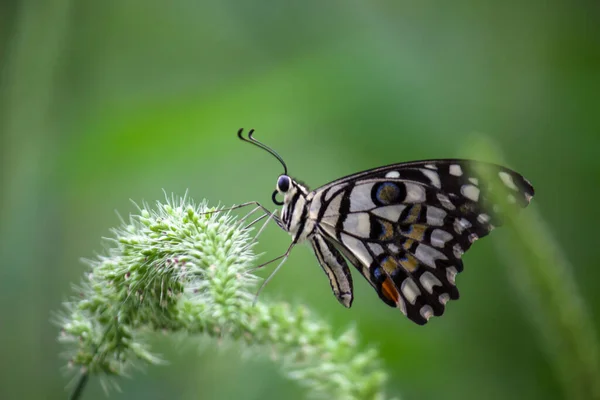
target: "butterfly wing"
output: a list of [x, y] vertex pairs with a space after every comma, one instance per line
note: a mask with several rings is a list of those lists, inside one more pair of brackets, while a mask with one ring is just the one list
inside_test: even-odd
[[[424, 325], [431, 316], [443, 315], [447, 301], [459, 298], [459, 292], [455, 285], [455, 275], [463, 270], [462, 255], [479, 238], [486, 236], [492, 229], [502, 224], [502, 217], [510, 206], [526, 206], [534, 194], [532, 185], [518, 173], [500, 166], [465, 160], [428, 160], [379, 168], [343, 178], [314, 191], [314, 199], [320, 207], [317, 223], [319, 232], [337, 247], [374, 287], [382, 300], [391, 306], [397, 307], [414, 322]], [[498, 204], [490, 194], [500, 189], [509, 191], [505, 201]], [[489, 181], [480, 182], [474, 171], [490, 177]]]
[[346, 262], [340, 252], [336, 249], [334, 244], [324, 239], [323, 235], [314, 235], [310, 240], [314, 252], [321, 266], [329, 279], [332, 290], [340, 303], [346, 307], [350, 308], [353, 300], [353, 286], [352, 277]]

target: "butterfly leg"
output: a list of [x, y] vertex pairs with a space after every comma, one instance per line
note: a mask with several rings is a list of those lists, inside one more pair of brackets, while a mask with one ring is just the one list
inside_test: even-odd
[[275, 258], [252, 269], [248, 272], [252, 272], [278, 260], [281, 260], [277, 266], [273, 271], [267, 278], [260, 287], [255, 296], [253, 303], [254, 306], [260, 294], [267, 284], [273, 277], [283, 265], [287, 259], [292, 249], [296, 243], [292, 242], [285, 253], [280, 256]]
[[[258, 231], [254, 236], [254, 240], [257, 240], [270, 221], [271, 219], [275, 217], [274, 214], [269, 214], [267, 220], [266, 220]], [[249, 228], [253, 225], [267, 216], [267, 214], [263, 214], [263, 215], [245, 227], [244, 226], [244, 230]]]
[[[269, 218], [275, 220], [279, 227], [281, 226], [281, 222], [280, 218], [257, 201], [252, 201], [226, 208], [219, 209], [202, 213], [200, 215], [218, 212], [230, 211], [253, 205], [257, 206], [239, 221], [244, 221], [247, 217], [251, 215], [259, 209], [261, 209]], [[245, 227], [246, 229], [250, 227], [265, 217], [262, 216], [255, 220]]]
[[[200, 214], [200, 215], [218, 212], [230, 211], [253, 205], [257, 207], [248, 214], [250, 214], [254, 213], [257, 209], [262, 209], [265, 213], [269, 215], [273, 214], [273, 213], [257, 201], [252, 201], [226, 208], [218, 209], [201, 213]], [[273, 216], [277, 218], [275, 215]]]
[[264, 263], [257, 266], [249, 270], [248, 272], [253, 272], [267, 265], [279, 260], [283, 259], [285, 260], [289, 255], [292, 249], [295, 245], [297, 243], [293, 242], [292, 242], [285, 253]]
[[[270, 213], [270, 214], [265, 213], [260, 216], [244, 227], [244, 229], [247, 229], [251, 227], [265, 218], [268, 217], [268, 218], [267, 222], [271, 220], [274, 216], [275, 217], [274, 213]], [[241, 218], [239, 222], [243, 222], [251, 215], [260, 209], [261, 208], [255, 207], [252, 211], [242, 218]]]
[[[238, 221], [241, 222], [245, 222], [246, 220], [260, 209], [259, 207], [255, 207], [243, 217]], [[255, 222], [257, 222], [265, 216], [267, 215], [266, 213], [264, 214], [256, 220], [251, 223], [248, 227], [252, 226]]]

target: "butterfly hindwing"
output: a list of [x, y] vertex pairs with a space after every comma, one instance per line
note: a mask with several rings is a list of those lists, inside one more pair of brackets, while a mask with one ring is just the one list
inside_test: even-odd
[[[457, 160], [439, 160], [396, 165], [377, 169], [340, 180], [315, 191], [323, 190], [322, 213], [318, 225], [323, 234], [335, 241], [342, 252], [359, 270], [377, 291], [384, 302], [399, 308], [414, 322], [424, 325], [431, 316], [443, 314], [446, 302], [459, 297], [454, 278], [463, 268], [461, 257], [474, 241], [488, 234], [496, 226], [501, 225], [504, 212], [513, 205], [526, 206], [533, 195], [533, 187], [516, 172], [495, 165]], [[492, 201], [491, 191], [507, 188], [509, 193], [503, 205]], [[485, 168], [494, 179], [481, 183], [472, 170]]]
[[314, 235], [311, 239], [311, 244], [317, 258], [321, 266], [327, 275], [329, 279], [332, 290], [340, 303], [346, 307], [350, 307], [353, 300], [353, 287], [352, 278], [346, 262], [342, 256], [332, 243], [328, 242], [320, 235]]

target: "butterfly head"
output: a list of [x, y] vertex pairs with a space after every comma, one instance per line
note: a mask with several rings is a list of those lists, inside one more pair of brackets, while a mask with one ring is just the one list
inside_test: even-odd
[[[291, 225], [291, 221], [294, 209], [301, 209], [301, 207], [306, 201], [306, 197], [308, 194], [308, 188], [303, 184], [293, 179], [287, 175], [284, 174], [279, 176], [277, 180], [276, 189], [273, 193], [272, 198], [273, 202], [277, 205], [283, 206], [281, 212], [281, 217], [283, 224], [289, 228]], [[276, 198], [280, 195], [284, 201], [280, 201]]]
[[[302, 210], [306, 202], [306, 197], [308, 194], [308, 188], [303, 184], [291, 178], [288, 174], [287, 166], [281, 157], [274, 150], [253, 138], [253, 134], [254, 130], [250, 130], [246, 138], [242, 135], [243, 129], [238, 130], [238, 137], [242, 140], [252, 144], [266, 151], [272, 155], [280, 162], [285, 171], [278, 177], [275, 190], [272, 195], [272, 200], [276, 205], [283, 206], [281, 212], [281, 218], [280, 225], [287, 231], [293, 232], [298, 224], [301, 214], [294, 215], [294, 210]], [[278, 197], [284, 200], [279, 202]]]
[[[273, 194], [273, 202], [277, 205], [283, 205], [287, 203], [299, 192], [304, 196], [308, 195], [308, 190], [305, 185], [296, 181], [288, 175], [283, 174], [278, 177], [276, 188]], [[284, 199], [283, 203], [277, 200], [277, 195], [281, 195]]]

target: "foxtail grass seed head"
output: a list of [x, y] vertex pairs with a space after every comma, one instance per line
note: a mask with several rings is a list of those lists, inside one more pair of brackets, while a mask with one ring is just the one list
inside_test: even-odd
[[116, 386], [115, 378], [127, 376], [132, 367], [161, 364], [163, 360], [153, 353], [143, 339], [150, 332], [173, 334], [201, 334], [215, 338], [216, 346], [224, 337], [245, 344], [249, 351], [263, 353], [280, 362], [287, 377], [301, 383], [312, 397], [335, 399], [382, 399], [386, 375], [380, 368], [377, 353], [372, 349], [362, 352], [358, 350], [356, 333], [353, 328], [336, 338], [327, 322], [314, 317], [306, 307], [293, 307], [286, 304], [261, 302], [252, 306], [258, 278], [249, 271], [257, 261], [253, 249], [256, 242], [251, 228], [246, 228], [243, 221], [230, 214], [208, 207], [206, 201], [196, 205], [186, 197], [178, 198], [173, 196], [151, 208], [146, 203], [138, 207], [138, 212], [111, 233], [105, 254], [85, 261], [89, 268], [80, 284], [74, 287], [75, 296], [66, 303], [56, 322], [62, 327], [57, 339], [66, 345], [67, 370], [89, 377], [102, 378], [106, 388]]

